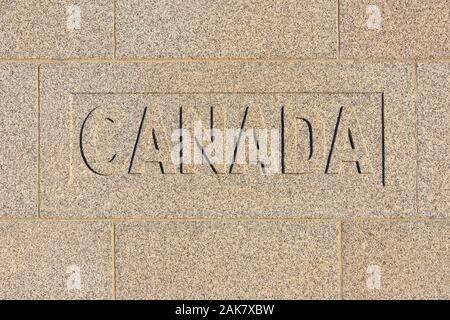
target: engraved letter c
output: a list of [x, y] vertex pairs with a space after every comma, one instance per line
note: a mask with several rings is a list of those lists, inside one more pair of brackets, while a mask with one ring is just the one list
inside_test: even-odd
[[82, 158], [89, 170], [98, 175], [104, 176], [108, 176], [107, 175], [99, 172], [94, 169], [89, 163], [85, 154], [83, 145], [83, 141], [84, 129], [86, 125], [88, 120], [92, 115], [93, 113], [98, 107], [97, 107], [92, 110], [89, 113], [84, 120], [82, 125], [81, 127], [79, 140], [80, 139], [79, 143], [80, 145], [80, 150]]

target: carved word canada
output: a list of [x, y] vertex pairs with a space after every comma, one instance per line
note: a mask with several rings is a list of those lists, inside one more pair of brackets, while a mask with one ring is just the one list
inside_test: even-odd
[[135, 119], [131, 119], [127, 111], [118, 107], [97, 107], [89, 111], [80, 122], [79, 143], [81, 157], [87, 168], [94, 174], [108, 176], [118, 171], [122, 174], [191, 174], [205, 172], [205, 168], [212, 174], [241, 174], [258, 173], [263, 175], [284, 174], [374, 174], [374, 164], [367, 147], [365, 133], [362, 126], [354, 115], [351, 107], [337, 106], [331, 122], [327, 122], [328, 128], [315, 111], [281, 106], [272, 113], [272, 121], [269, 126], [259, 107], [250, 107], [241, 108], [241, 114], [233, 116], [235, 127], [227, 126], [230, 122], [229, 110], [219, 107], [204, 108], [200, 111], [193, 108], [179, 107], [172, 117], [166, 116], [167, 111], [160, 108], [142, 107], [136, 114]]

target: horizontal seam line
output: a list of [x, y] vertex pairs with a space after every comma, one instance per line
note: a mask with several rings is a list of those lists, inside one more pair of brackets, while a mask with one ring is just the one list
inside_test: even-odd
[[125, 59], [103, 58], [65, 58], [61, 59], [43, 58], [22, 58], [0, 58], [0, 63], [37, 63], [41, 64], [46, 63], [110, 63], [114, 64], [129, 63], [165, 63], [188, 62], [249, 62], [300, 63], [355, 63], [414, 63], [415, 60], [419, 63], [434, 62], [450, 62], [450, 57], [441, 57], [443, 58], [423, 59], [408, 58], [388, 59], [374, 58], [370, 59], [348, 58], [330, 58], [326, 59], [322, 58], [309, 58], [305, 59], [299, 58], [286, 58], [282, 59], [274, 58], [141, 58]]

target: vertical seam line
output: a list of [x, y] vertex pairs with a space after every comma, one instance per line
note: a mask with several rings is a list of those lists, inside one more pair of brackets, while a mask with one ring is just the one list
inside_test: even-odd
[[40, 64], [36, 64], [36, 68], [36, 107], [37, 116], [36, 114], [37, 128], [37, 138], [36, 136], [37, 144], [37, 169], [36, 167], [37, 173], [37, 214], [38, 218], [41, 218], [41, 142], [40, 136], [41, 126], [40, 121], [41, 123], [40, 110]]
[[419, 120], [418, 103], [417, 99], [418, 91], [417, 62], [418, 61], [414, 60], [413, 65], [413, 100], [415, 116], [415, 129], [416, 151], [416, 157], [415, 180], [415, 211], [417, 215], [419, 212], [419, 187], [418, 183], [419, 169]]

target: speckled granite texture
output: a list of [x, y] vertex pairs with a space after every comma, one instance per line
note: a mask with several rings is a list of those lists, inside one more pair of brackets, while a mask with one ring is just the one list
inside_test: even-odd
[[[370, 221], [344, 223], [343, 230], [343, 299], [448, 299], [450, 292], [450, 283], [448, 279], [450, 270], [449, 257], [450, 225], [449, 221], [443, 222], [428, 221], [424, 222], [399, 222], [394, 223], [387, 221], [380, 222]], [[368, 282], [372, 276], [370, 266], [378, 266], [380, 275], [380, 288], [368, 291]]]
[[[111, 298], [111, 282], [112, 278], [111, 267], [112, 256], [111, 249], [111, 224], [99, 222], [47, 222], [35, 221], [31, 222], [19, 221], [0, 221], [0, 251], [1, 255], [0, 264], [0, 299], [106, 299]], [[80, 290], [77, 289], [76, 282], [70, 283], [74, 265], [79, 268], [80, 282]]]
[[36, 215], [38, 207], [38, 183], [37, 156], [37, 138], [36, 75], [36, 69], [33, 65], [19, 64], [0, 64], [0, 140], [1, 144], [0, 155], [0, 216], [14, 216], [19, 217]]
[[445, 0], [340, 0], [340, 41], [341, 57], [350, 58], [450, 58], [450, 33], [449, 16], [450, 0]]
[[[69, 58], [112, 57], [114, 44], [111, 40], [113, 36], [113, 0], [79, 0], [75, 1], [69, 0], [44, 0], [36, 1], [28, 0], [22, 1], [0, 0], [1, 11], [0, 18], [0, 58], [53, 58], [58, 59]], [[75, 21], [79, 18], [79, 22]]]
[[[338, 231], [337, 224], [329, 222], [281, 222], [273, 221], [229, 222], [156, 222], [151, 224], [145, 223], [121, 223], [116, 225], [117, 289], [117, 298], [142, 299], [169, 299], [174, 296], [183, 299], [337, 299], [339, 290], [337, 273]], [[149, 269], [154, 276], [148, 276]]]
[[[450, 81], [449, 0], [356, 0], [216, 1], [198, 0], [0, 1], [0, 299], [450, 299]], [[251, 144], [260, 156], [269, 147], [267, 158], [255, 160], [249, 152]], [[201, 165], [184, 162], [198, 155]], [[228, 154], [211, 151], [220, 144]], [[197, 127], [203, 129], [203, 137], [193, 136]], [[244, 164], [237, 161], [244, 145]], [[221, 140], [230, 128], [237, 131]]]
[[[235, 216], [322, 217], [385, 216], [414, 216], [415, 151], [414, 108], [412, 101], [412, 66], [405, 64], [315, 64], [248, 62], [237, 63], [201, 62], [202, 63], [138, 64], [41, 65], [41, 186], [42, 216], [90, 216], [150, 217], [161, 216], [205, 217]], [[171, 132], [179, 127], [179, 107], [186, 109], [194, 105], [199, 109], [225, 107], [226, 128], [240, 128], [245, 109], [249, 107], [248, 115], [255, 117], [258, 109], [268, 126], [280, 127], [280, 107], [285, 107], [285, 154], [286, 174], [262, 175], [257, 173], [217, 175], [206, 169], [195, 174], [172, 174], [162, 175], [158, 167], [145, 167], [137, 174], [129, 174], [129, 168], [143, 111], [149, 105], [148, 120], [155, 116], [156, 109], [164, 110], [165, 118], [164, 127]], [[315, 126], [322, 125], [322, 143], [316, 142], [315, 169], [293, 168], [299, 161], [287, 157], [301, 151], [289, 142], [298, 134], [289, 124], [302, 116], [310, 119], [313, 111], [320, 120]], [[345, 134], [349, 127], [353, 132], [355, 143], [360, 145], [361, 174], [357, 173], [355, 163], [345, 164], [344, 148], [348, 143]], [[83, 132], [86, 148], [84, 154], [92, 164], [94, 170], [103, 175], [95, 174], [80, 155], [80, 133], [87, 116], [95, 107], [99, 115], [87, 124], [102, 124], [99, 133]], [[326, 173], [339, 111], [343, 107], [341, 132], [334, 159]], [[114, 124], [109, 134], [104, 133], [104, 120], [109, 109], [111, 120], [125, 124]], [[122, 142], [116, 147], [106, 138], [100, 143], [93, 141], [97, 135], [111, 135]], [[137, 148], [136, 164], [146, 160], [145, 152]], [[124, 163], [108, 163], [107, 156], [114, 154]], [[156, 130], [156, 135], [161, 137], [161, 130]]]
[[424, 214], [431, 215], [438, 213], [449, 216], [450, 208], [450, 156], [449, 152], [450, 140], [450, 63], [444, 64], [419, 64], [418, 69], [418, 108], [419, 156], [418, 190], [419, 194], [419, 211]]
[[117, 0], [117, 52], [119, 57], [150, 57], [154, 58], [181, 57], [243, 57], [266, 58], [334, 58], [337, 54], [336, 21], [337, 17], [336, 4], [328, 0], [286, 0], [282, 1], [262, 0], [219, 1], [201, 0], [192, 1], [174, 0], [153, 0], [149, 1]]

